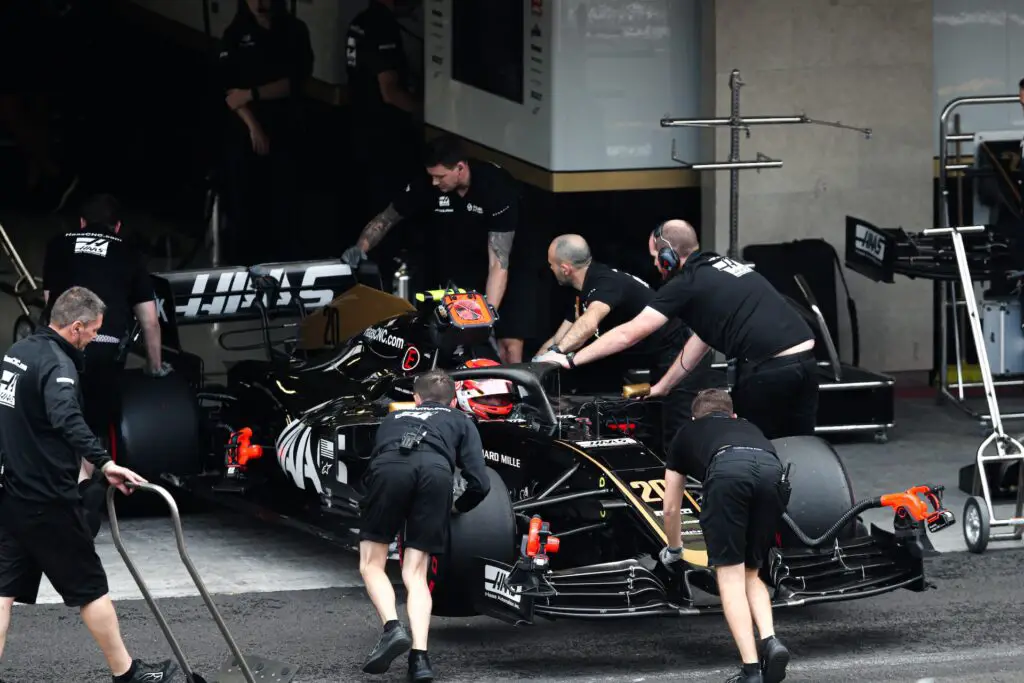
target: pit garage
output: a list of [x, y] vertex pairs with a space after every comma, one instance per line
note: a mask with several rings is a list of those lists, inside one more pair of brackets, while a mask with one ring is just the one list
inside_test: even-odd
[[[651, 280], [645, 237], [658, 221], [681, 215], [700, 228], [701, 243], [762, 272], [815, 330], [821, 395], [817, 436], [777, 441], [784, 460], [793, 464], [795, 494], [765, 578], [773, 592], [777, 631], [794, 654], [787, 681], [1011, 681], [1024, 663], [1017, 636], [1024, 472], [1019, 427], [1024, 350], [1020, 304], [1019, 74], [1005, 63], [1006, 46], [1018, 43], [1009, 7], [978, 17], [968, 2], [836, 3], [816, 8], [738, 2], [511, 2], [523, 22], [518, 71], [524, 96], [448, 62], [484, 46], [464, 38], [472, 13], [453, 0], [426, 4], [403, 24], [423, 81], [425, 136], [454, 131], [478, 156], [505, 165], [523, 185], [527, 216], [522, 245], [543, 328], [558, 323], [557, 290], [542, 255], [551, 236], [572, 230], [586, 235], [599, 259]], [[111, 91], [130, 90], [147, 70], [184, 94], [174, 103], [118, 95], [119, 113], [98, 128], [97, 114], [61, 101], [55, 143], [81, 170], [80, 189], [55, 213], [21, 201], [19, 141], [0, 124], [2, 261], [0, 327], [14, 339], [32, 332], [41, 312], [40, 272], [46, 238], [77, 226], [75, 197], [106, 190], [124, 199], [128, 232], [148, 253], [170, 378], [143, 376], [144, 343], [136, 327], [109, 446], [119, 462], [140, 471], [155, 486], [127, 499], [117, 493], [97, 540], [129, 647], [149, 660], [172, 655], [169, 634], [191, 670], [211, 680], [367, 681], [359, 669], [380, 625], [362, 587], [353, 545], [361, 477], [377, 420], [408, 402], [411, 376], [431, 366], [451, 368], [459, 378], [498, 377], [515, 384], [522, 400], [512, 420], [480, 426], [495, 492], [474, 518], [454, 522], [452, 549], [436, 563], [431, 655], [440, 680], [723, 680], [735, 669], [735, 648], [722, 619], [699, 528], [700, 482], [692, 482], [684, 506], [686, 581], [674, 584], [658, 570], [661, 443], [641, 372], [602, 379], [602, 390], [582, 395], [563, 389], [557, 369], [534, 363], [454, 371], [487, 342], [495, 313], [478, 292], [422, 286], [416, 246], [353, 268], [340, 261], [339, 226], [352, 219], [342, 129], [347, 124], [340, 34], [319, 27], [346, 23], [332, 2], [285, 3], [310, 29], [315, 53], [305, 192], [296, 225], [306, 248], [281, 249], [297, 257], [229, 265], [222, 190], [206, 161], [217, 131], [192, 116], [203, 96], [193, 82], [234, 8], [182, 0], [179, 9], [141, 0], [110, 4], [90, 25], [93, 44], [121, 37], [136, 66], [112, 70]], [[37, 607], [17, 606], [0, 668], [3, 680], [104, 680], [104, 661], [48, 584]], [[550, 571], [519, 546], [546, 539]], [[717, 357], [718, 383], [730, 386], [732, 359]], [[392, 577], [401, 596], [398, 538]], [[81, 131], [106, 130], [104, 146]], [[398, 665], [383, 680], [405, 677]]]

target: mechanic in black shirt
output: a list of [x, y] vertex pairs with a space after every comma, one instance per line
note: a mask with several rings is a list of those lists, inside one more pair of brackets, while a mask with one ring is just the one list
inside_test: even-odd
[[[681, 560], [683, 549], [680, 514], [687, 477], [692, 476], [703, 483], [703, 500], [699, 516], [708, 555], [708, 563], [714, 570], [726, 619], [741, 655], [744, 668], [727, 683], [776, 683], [784, 678], [790, 653], [775, 636], [770, 595], [759, 575], [788, 503], [788, 482], [783, 482], [783, 469], [774, 446], [755, 425], [736, 416], [728, 390], [709, 389], [699, 393], [692, 407], [693, 418], [679, 430], [668, 451], [666, 463], [663, 523], [669, 545], [660, 553], [660, 559], [668, 568]], [[761, 639], [755, 640], [753, 628], [755, 622]]]
[[[153, 287], [143, 256], [119, 236], [122, 226], [120, 206], [116, 199], [108, 195], [95, 195], [82, 206], [79, 230], [57, 235], [48, 243], [43, 268], [43, 295], [47, 305], [43, 319], [48, 316], [53, 303], [61, 294], [74, 286], [84, 287], [97, 294], [106, 304], [103, 324], [94, 340], [85, 351], [81, 386], [85, 419], [95, 435], [102, 440], [108, 439], [113, 449], [115, 442], [115, 422], [118, 403], [118, 379], [126, 364], [122, 346], [127, 340], [133, 316], [139, 321], [144, 337], [148, 361], [145, 374], [155, 377], [165, 376], [171, 368], [161, 360], [161, 335]], [[79, 479], [94, 534], [99, 531], [105, 492], [102, 479], [95, 476], [92, 465], [84, 459]]]
[[[616, 327], [638, 316], [656, 295], [641, 278], [594, 261], [588, 244], [581, 235], [565, 234], [555, 238], [548, 248], [548, 262], [559, 285], [577, 290], [578, 294], [557, 331], [542, 347], [542, 353], [532, 360], [539, 362], [550, 360], [553, 355], [574, 352]], [[653, 381], [660, 379], [669, 369], [690, 333], [678, 319], [673, 319], [628, 350], [597, 362], [591, 374], [601, 378], [603, 386], [597, 388], [608, 390], [608, 375], [622, 377], [631, 369], [644, 368], [649, 370]], [[679, 426], [690, 417], [690, 407], [699, 390], [706, 387], [710, 380], [710, 357], [704, 357], [697, 369], [672, 388], [663, 403], [662, 424], [666, 448]]]
[[346, 211], [351, 212], [354, 198], [364, 207], [357, 217], [360, 228], [401, 190], [416, 170], [422, 148], [421, 135], [415, 120], [422, 106], [412, 93], [412, 72], [406, 52], [398, 16], [413, 8], [411, 3], [392, 0], [370, 0], [366, 9], [355, 16], [348, 28], [346, 39], [347, 82], [352, 119], [349, 125], [351, 158], [355, 167], [362, 170], [358, 175], [364, 182], [361, 192], [355, 197], [349, 192], [341, 196]]
[[504, 363], [522, 362], [524, 339], [529, 336], [535, 305], [530, 300], [533, 292], [509, 290], [509, 270], [515, 234], [519, 226], [521, 190], [518, 183], [507, 170], [493, 163], [469, 157], [456, 136], [445, 135], [432, 140], [427, 147], [425, 162], [426, 172], [411, 181], [384, 210], [366, 225], [356, 244], [345, 251], [342, 260], [354, 267], [381, 241], [391, 228], [404, 219], [416, 216], [433, 216], [430, 254], [424, 263], [433, 270], [427, 280], [443, 288], [451, 281], [458, 287], [482, 292], [499, 314], [495, 335], [498, 341], [500, 360]]
[[0, 496], [0, 652], [8, 632], [13, 602], [34, 605], [44, 573], [67, 606], [79, 608], [83, 620], [103, 652], [116, 681], [168, 681], [176, 668], [170, 660], [154, 665], [131, 659], [121, 638], [116, 612], [109, 596], [107, 577], [88, 529], [76, 481], [81, 457], [97, 467], [109, 483], [128, 495], [127, 485], [146, 483], [139, 475], [114, 463], [86, 425], [79, 407], [79, 370], [82, 365], [82, 351], [98, 333], [103, 321], [104, 304], [96, 294], [78, 286], [61, 294], [53, 304], [49, 324], [11, 346], [4, 355], [0, 375], [0, 461], [2, 465]]
[[700, 252], [695, 230], [683, 220], [669, 220], [654, 230], [649, 239], [649, 250], [663, 276], [669, 279], [640, 315], [607, 333], [575, 355], [553, 357], [566, 368], [588, 363], [636, 344], [677, 316], [694, 331], [669, 371], [651, 390], [651, 396], [663, 396], [695, 367], [711, 347], [737, 361], [736, 381], [732, 393], [738, 413], [758, 426], [768, 438], [815, 434], [818, 398], [817, 364], [813, 352], [814, 334], [800, 315], [765, 278], [748, 266], [710, 252]]
[[[455, 382], [442, 370], [431, 370], [416, 377], [413, 387], [416, 407], [391, 413], [379, 425], [367, 475], [367, 489], [360, 526], [360, 569], [369, 595], [384, 624], [381, 637], [362, 668], [365, 673], [384, 673], [396, 656], [410, 648], [409, 675], [412, 680], [431, 680], [433, 675], [427, 654], [427, 641], [432, 603], [426, 575], [431, 556], [446, 552], [449, 514], [467, 513], [483, 501], [490, 491], [480, 436], [471, 417], [456, 409]], [[395, 595], [385, 569], [391, 543], [404, 527], [402, 575], [407, 592], [407, 607], [412, 639], [398, 620]], [[457, 465], [468, 486], [453, 504], [453, 477]]]
[[222, 186], [228, 218], [225, 249], [228, 262], [238, 265], [297, 259], [302, 236], [295, 232], [299, 193], [298, 179], [300, 167], [298, 156], [302, 127], [301, 106], [304, 85], [312, 74], [314, 57], [307, 25], [289, 13], [284, 0], [239, 0], [236, 16], [224, 31], [216, 72], [228, 109], [232, 112], [224, 138], [226, 146], [225, 181]]

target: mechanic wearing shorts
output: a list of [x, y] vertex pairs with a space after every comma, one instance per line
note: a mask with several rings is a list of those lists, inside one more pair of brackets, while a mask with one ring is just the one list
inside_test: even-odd
[[667, 280], [650, 303], [638, 316], [602, 335], [600, 339], [574, 354], [553, 356], [553, 360], [567, 367], [586, 364], [633, 346], [677, 316], [694, 331], [670, 369], [651, 389], [650, 396], [664, 396], [693, 370], [711, 347], [737, 361], [736, 379], [732, 394], [737, 413], [759, 427], [769, 439], [793, 435], [814, 435], [818, 402], [818, 371], [814, 352], [814, 334], [801, 316], [766, 279], [750, 267], [714, 253], [700, 251], [695, 229], [683, 220], [670, 220], [657, 227], [650, 236], [648, 247], [658, 269]]
[[[722, 389], [709, 389], [699, 393], [692, 406], [693, 418], [679, 430], [667, 454], [663, 522], [669, 545], [660, 554], [660, 561], [668, 568], [681, 560], [683, 548], [680, 515], [687, 474], [703, 482], [703, 500], [700, 519], [710, 567], [714, 568], [725, 617], [740, 652], [743, 664], [741, 672], [728, 679], [727, 683], [775, 683], [784, 679], [790, 651], [775, 637], [770, 595], [758, 574], [773, 542], [788, 501], [787, 483], [782, 482], [783, 469], [772, 444], [755, 425], [735, 415], [729, 393]], [[755, 640], [753, 628], [755, 622], [761, 639]]]
[[[100, 194], [88, 199], [81, 209], [80, 230], [59, 234], [48, 243], [43, 266], [43, 294], [46, 304], [43, 319], [47, 319], [52, 304], [59, 295], [74, 286], [85, 287], [101, 298], [106, 305], [103, 323], [96, 337], [85, 351], [81, 386], [84, 416], [93, 433], [101, 440], [109, 440], [110, 448], [115, 449], [120, 377], [126, 359], [121, 349], [130, 332], [129, 326], [133, 316], [139, 321], [144, 336], [148, 360], [146, 374], [155, 377], [165, 376], [171, 368], [161, 360], [161, 334], [152, 282], [142, 254], [125, 242], [120, 235], [122, 225], [120, 205], [114, 197]], [[83, 459], [79, 481], [94, 536], [99, 531], [105, 492], [104, 479], [96, 476], [91, 464]]]
[[87, 426], [79, 406], [79, 370], [82, 365], [82, 350], [97, 334], [103, 322], [104, 304], [97, 295], [77, 286], [60, 295], [53, 304], [49, 325], [18, 341], [4, 353], [0, 378], [0, 459], [3, 465], [0, 493], [0, 654], [9, 628], [13, 603], [34, 604], [44, 573], [67, 607], [79, 608], [83, 620], [105, 656], [115, 682], [169, 681], [176, 667], [170, 660], [154, 665], [131, 659], [121, 637], [116, 613], [108, 592], [107, 577], [88, 527], [77, 484], [81, 456], [94, 465], [111, 484], [128, 494], [127, 484], [146, 483], [139, 475], [114, 463]]
[[[616, 327], [638, 316], [655, 296], [655, 292], [641, 279], [593, 260], [589, 246], [581, 235], [565, 234], [557, 237], [551, 242], [548, 252], [548, 262], [559, 285], [573, 289], [578, 293], [555, 334], [542, 347], [542, 353], [533, 360], [541, 363], [549, 359], [551, 354], [563, 354], [576, 351]], [[593, 389], [607, 389], [607, 378], [609, 374], [623, 377], [632, 368], [649, 368], [653, 382], [661, 378], [669, 369], [690, 333], [678, 319], [673, 319], [632, 348], [596, 363], [589, 375], [599, 384]], [[678, 428], [690, 417], [690, 407], [698, 391], [712, 381], [710, 356], [705, 356], [697, 369], [672, 389], [663, 402], [662, 418], [663, 448], [667, 447]], [[580, 390], [592, 388], [585, 379], [571, 384]]]
[[[427, 653], [427, 641], [432, 603], [426, 576], [431, 557], [447, 551], [449, 515], [468, 512], [484, 500], [490, 489], [480, 437], [472, 418], [455, 409], [455, 382], [442, 370], [431, 370], [416, 377], [413, 387], [416, 407], [392, 412], [380, 424], [366, 479], [367, 494], [364, 501], [360, 526], [360, 569], [369, 595], [383, 623], [383, 633], [363, 666], [364, 673], [384, 673], [396, 657], [410, 648], [408, 677], [415, 682], [434, 679]], [[401, 530], [403, 547], [402, 576], [407, 592], [407, 607], [412, 639], [398, 619], [394, 590], [385, 570], [390, 545]], [[453, 505], [453, 477], [457, 465], [468, 486]]]
[[493, 163], [468, 157], [457, 137], [445, 134], [426, 145], [425, 172], [411, 180], [386, 208], [365, 226], [356, 244], [344, 252], [343, 260], [354, 268], [381, 241], [391, 228], [406, 218], [431, 216], [433, 229], [425, 246], [426, 281], [446, 288], [451, 281], [457, 287], [482, 292], [500, 315], [495, 330], [500, 361], [504, 363], [522, 363], [524, 339], [532, 336], [535, 303], [530, 300], [534, 293], [522, 286], [517, 291], [509, 287], [510, 267], [526, 281], [529, 267], [512, 265], [512, 253], [515, 234], [519, 226], [521, 187], [508, 171]]

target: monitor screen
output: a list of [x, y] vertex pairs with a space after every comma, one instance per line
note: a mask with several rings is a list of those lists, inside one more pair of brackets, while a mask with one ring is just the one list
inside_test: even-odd
[[497, 96], [522, 104], [524, 100], [524, 3], [520, 0], [452, 0], [452, 79]]

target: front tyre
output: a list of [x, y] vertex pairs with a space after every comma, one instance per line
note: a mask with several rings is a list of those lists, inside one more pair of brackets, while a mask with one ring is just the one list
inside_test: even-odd
[[[817, 436], [795, 436], [773, 439], [773, 443], [784, 468], [792, 463], [791, 478], [792, 493], [787, 512], [790, 517], [806, 535], [814, 539], [823, 534], [856, 503], [851, 482], [843, 461], [830, 443]], [[804, 545], [783, 522], [780, 529], [783, 548], [798, 548]], [[852, 521], [837, 534], [838, 540], [843, 541], [858, 535], [859, 527]]]
[[[431, 557], [427, 572], [427, 580], [432, 596], [434, 616], [449, 617], [467, 617], [477, 615], [472, 598], [476, 584], [483, 581], [476, 558], [483, 557], [509, 565], [514, 563], [516, 555], [516, 531], [515, 518], [505, 483], [496, 471], [488, 467], [486, 471], [490, 482], [490, 490], [486, 498], [471, 511], [451, 517], [447, 553]], [[405, 555], [400, 534], [398, 543], [399, 561]]]

